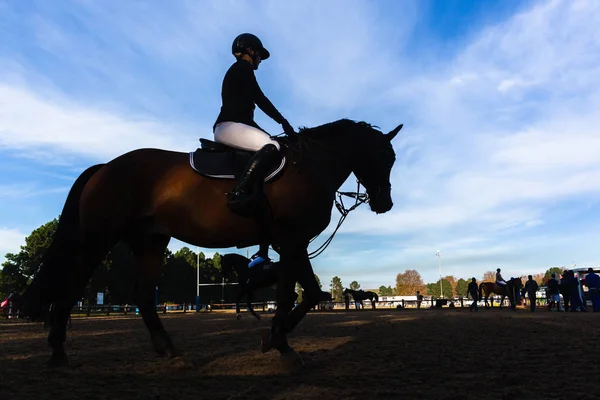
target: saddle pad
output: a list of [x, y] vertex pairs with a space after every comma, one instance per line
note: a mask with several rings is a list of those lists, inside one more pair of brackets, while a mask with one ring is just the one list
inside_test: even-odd
[[[216, 179], [228, 179], [237, 180], [244, 170], [253, 153], [249, 152], [237, 152], [233, 151], [219, 152], [205, 151], [200, 148], [195, 151], [189, 153], [189, 160], [191, 168], [203, 176]], [[281, 162], [275, 164], [267, 174], [264, 180], [266, 182], [274, 181], [278, 177], [279, 177], [284, 169], [286, 162], [285, 156], [282, 156]]]

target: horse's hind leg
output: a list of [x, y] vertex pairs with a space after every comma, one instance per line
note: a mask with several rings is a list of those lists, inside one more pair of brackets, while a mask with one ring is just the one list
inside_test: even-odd
[[142, 316], [144, 322], [150, 334], [154, 350], [161, 356], [164, 356], [170, 359], [175, 359], [185, 362], [185, 360], [181, 359], [164, 327], [158, 316], [155, 304], [155, 289], [159, 281], [163, 268], [163, 262], [165, 250], [171, 238], [163, 235], [146, 235], [139, 242], [130, 243], [136, 260], [137, 278], [135, 296], [136, 302]]
[[73, 274], [65, 279], [68, 285], [68, 289], [66, 289], [64, 298], [54, 301], [51, 307], [49, 314], [50, 331], [48, 337], [48, 342], [52, 349], [52, 354], [47, 366], [54, 367], [58, 367], [68, 365], [68, 359], [64, 347], [64, 343], [66, 339], [66, 333], [71, 311], [76, 302], [83, 297], [85, 287], [90, 279], [94, 270], [100, 263], [108, 251], [104, 246], [100, 245], [101, 240], [89, 238], [85, 242], [84, 249], [78, 261], [73, 267]]

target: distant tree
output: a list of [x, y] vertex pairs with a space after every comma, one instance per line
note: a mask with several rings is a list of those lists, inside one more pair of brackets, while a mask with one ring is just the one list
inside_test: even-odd
[[[440, 298], [440, 279], [436, 282], [427, 284], [427, 293], [437, 298]], [[442, 279], [443, 295], [444, 298], [452, 298], [452, 290], [450, 282], [446, 279]]]
[[25, 245], [21, 246], [19, 253], [9, 253], [5, 255], [6, 261], [2, 263], [2, 275], [0, 279], [0, 294], [3, 298], [10, 292], [14, 291], [22, 293], [41, 265], [42, 259], [45, 253], [52, 241], [58, 225], [58, 219], [53, 219], [32, 231], [30, 235], [25, 238]]
[[549, 268], [545, 273], [545, 278], [551, 279], [553, 273], [556, 273], [557, 278], [560, 279], [560, 277], [564, 271], [564, 268], [558, 267], [551, 267], [553, 268]]
[[344, 288], [341, 280], [338, 276], [334, 276], [331, 281], [330, 286], [331, 291], [334, 301], [339, 302], [343, 301], [343, 294]]
[[532, 278], [537, 282], [539, 286], [545, 285], [545, 273], [538, 273], [534, 274], [531, 275], [533, 275]]
[[470, 281], [460, 278], [457, 282], [455, 292], [456, 296], [460, 297], [464, 297], [467, 291], [468, 285]]
[[357, 281], [352, 281], [349, 286], [350, 289], [353, 290], [360, 290], [360, 283], [359, 285]]
[[452, 297], [455, 297], [457, 294], [456, 290], [457, 280], [454, 276], [450, 275], [443, 278], [446, 280], [450, 283], [452, 290]]
[[422, 292], [425, 288], [425, 285], [419, 273], [415, 270], [407, 270], [403, 273], [399, 273], [396, 278], [396, 294], [400, 296], [415, 295], [417, 290]]
[[383, 285], [381, 286], [380, 286], [378, 290], [378, 294], [381, 296], [392, 296], [394, 295], [394, 291], [392, 287], [390, 286], [387, 287]]
[[484, 273], [483, 277], [483, 281], [486, 282], [495, 282], [496, 276], [496, 272], [494, 271], [488, 271]]

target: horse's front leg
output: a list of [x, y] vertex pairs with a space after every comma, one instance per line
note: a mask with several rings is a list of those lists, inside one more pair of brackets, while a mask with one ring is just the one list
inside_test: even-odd
[[[287, 336], [304, 317], [319, 301], [321, 293], [309, 260], [306, 246], [287, 250], [281, 249], [281, 259], [284, 266], [281, 270], [277, 291], [278, 295], [278, 306], [275, 317], [273, 319], [270, 338], [268, 346], [263, 345], [263, 351], [267, 351], [271, 348], [276, 348], [282, 354], [282, 360], [289, 367], [295, 367], [303, 365], [302, 358], [288, 345]], [[295, 285], [296, 281], [300, 283], [304, 290], [303, 300], [297, 307], [292, 310], [295, 297]], [[284, 302], [280, 303], [279, 298]]]
[[261, 319], [260, 315], [256, 313], [252, 306], [252, 301], [253, 297], [252, 296], [254, 288], [251, 288], [251, 289], [247, 291], [247, 309], [255, 319], [259, 320]]

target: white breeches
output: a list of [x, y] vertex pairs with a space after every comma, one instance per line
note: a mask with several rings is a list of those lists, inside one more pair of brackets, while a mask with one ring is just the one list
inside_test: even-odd
[[280, 151], [280, 146], [278, 142], [274, 140], [266, 133], [254, 127], [242, 123], [232, 122], [223, 122], [216, 125], [214, 132], [215, 141], [219, 142], [238, 149], [250, 151], [257, 151], [268, 144], [274, 144]]

